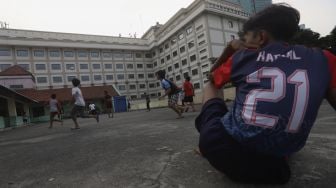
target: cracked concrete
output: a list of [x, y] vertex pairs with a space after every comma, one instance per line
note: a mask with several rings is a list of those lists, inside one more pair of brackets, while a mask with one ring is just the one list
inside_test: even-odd
[[[100, 188], [107, 187], [165, 188], [230, 187], [256, 187], [252, 185], [243, 185], [231, 181], [211, 167], [207, 162], [192, 150], [197, 146], [198, 134], [194, 127], [194, 119], [198, 113], [187, 113], [183, 119], [176, 120], [173, 112], [168, 109], [154, 109], [150, 112], [140, 111], [117, 114], [112, 120], [103, 115], [99, 124], [92, 119], [80, 119], [81, 130], [75, 131], [69, 131], [73, 123], [67, 119], [62, 127], [56, 123], [52, 130], [47, 129], [48, 124], [41, 124], [30, 127], [26, 127], [0, 133], [0, 187], [14, 188], [19, 187], [76, 187], [87, 188], [96, 187]], [[336, 187], [335, 177], [336, 171], [336, 117], [335, 112], [325, 104], [321, 107], [318, 120], [308, 140], [305, 148], [289, 159], [292, 169], [292, 180], [285, 187]]]

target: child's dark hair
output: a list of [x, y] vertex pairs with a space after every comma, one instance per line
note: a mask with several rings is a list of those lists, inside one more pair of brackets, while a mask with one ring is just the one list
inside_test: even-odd
[[164, 70], [160, 70], [156, 72], [156, 76], [157, 74], [160, 79], [164, 79], [165, 77], [165, 71]]
[[299, 29], [298, 25], [300, 20], [300, 15], [299, 11], [293, 8], [286, 4], [282, 3], [280, 4], [274, 4], [268, 7], [257, 13], [251, 17], [249, 19], [243, 26], [243, 32], [245, 33], [249, 31], [265, 30], [270, 33], [275, 40], [279, 40], [288, 41], [292, 38]]
[[190, 81], [191, 77], [190, 79], [190, 76], [186, 76], [185, 79], [185, 80]]
[[77, 87], [78, 86], [80, 85], [80, 80], [76, 78], [73, 78], [72, 81], [73, 86]]
[[52, 94], [51, 97], [52, 99], [56, 99], [56, 94]]

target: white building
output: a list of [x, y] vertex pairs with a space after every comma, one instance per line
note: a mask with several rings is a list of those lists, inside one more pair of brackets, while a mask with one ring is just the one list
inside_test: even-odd
[[166, 69], [167, 77], [175, 81], [177, 85], [182, 85], [185, 74], [191, 76], [196, 92], [199, 93], [206, 79], [206, 75], [211, 65], [209, 57], [218, 57], [228, 42], [233, 39], [238, 37], [238, 32], [249, 15], [237, 4], [223, 0], [195, 0], [191, 5], [178, 11], [168, 22], [162, 25], [158, 24], [152, 27], [140, 38], [129, 38], [91, 35], [37, 31], [6, 29], [0, 29], [0, 72], [11, 65], [19, 65], [30, 71], [35, 76], [37, 89], [44, 89], [70, 87], [72, 78], [77, 77], [81, 80], [82, 87], [105, 85], [114, 85], [122, 94], [132, 98], [140, 98], [143, 93], [147, 92], [153, 97], [160, 95], [162, 90], [154, 74], [157, 70]]

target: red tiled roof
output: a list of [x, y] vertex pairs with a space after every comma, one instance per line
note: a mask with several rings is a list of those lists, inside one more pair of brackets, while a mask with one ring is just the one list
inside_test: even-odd
[[[52, 89], [40, 90], [30, 89], [18, 90], [17, 92], [23, 95], [35, 100], [39, 102], [45, 102], [49, 101], [51, 94], [56, 94], [56, 98], [60, 101], [70, 101], [72, 100], [71, 89], [73, 88], [62, 88], [60, 89]], [[82, 87], [80, 88], [84, 97], [85, 100], [99, 99], [103, 99], [104, 97], [104, 90], [108, 91], [109, 95], [114, 96], [118, 96], [117, 92], [116, 92], [112, 86], [94, 86], [90, 87]]]
[[26, 70], [18, 65], [13, 65], [15, 66], [12, 66], [6, 69], [1, 72], [0, 71], [0, 76], [19, 76], [28, 75], [33, 76], [32, 73]]

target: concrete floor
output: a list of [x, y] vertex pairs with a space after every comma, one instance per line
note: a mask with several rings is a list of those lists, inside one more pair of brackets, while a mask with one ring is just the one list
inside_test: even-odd
[[[41, 124], [30, 127], [25, 127], [0, 133], [0, 187], [91, 187], [134, 187], [147, 188], [162, 187], [195, 188], [200, 187], [204, 188], [221, 187], [255, 187], [257, 186], [238, 184], [231, 181], [211, 167], [206, 160], [192, 152], [198, 141], [198, 134], [194, 127], [194, 119], [198, 113], [186, 113], [185, 118], [176, 120], [172, 111], [166, 108], [155, 109], [150, 112], [142, 111], [115, 114], [115, 118], [109, 119], [104, 115], [100, 117], [101, 121], [97, 124], [94, 119], [80, 119], [81, 130], [69, 131], [73, 123], [67, 119], [62, 127], [56, 123], [54, 129], [47, 129], [48, 124]], [[292, 176], [291, 180], [287, 185], [278, 187], [336, 187], [336, 113], [325, 103], [321, 108], [318, 120], [304, 149], [291, 158]]]

